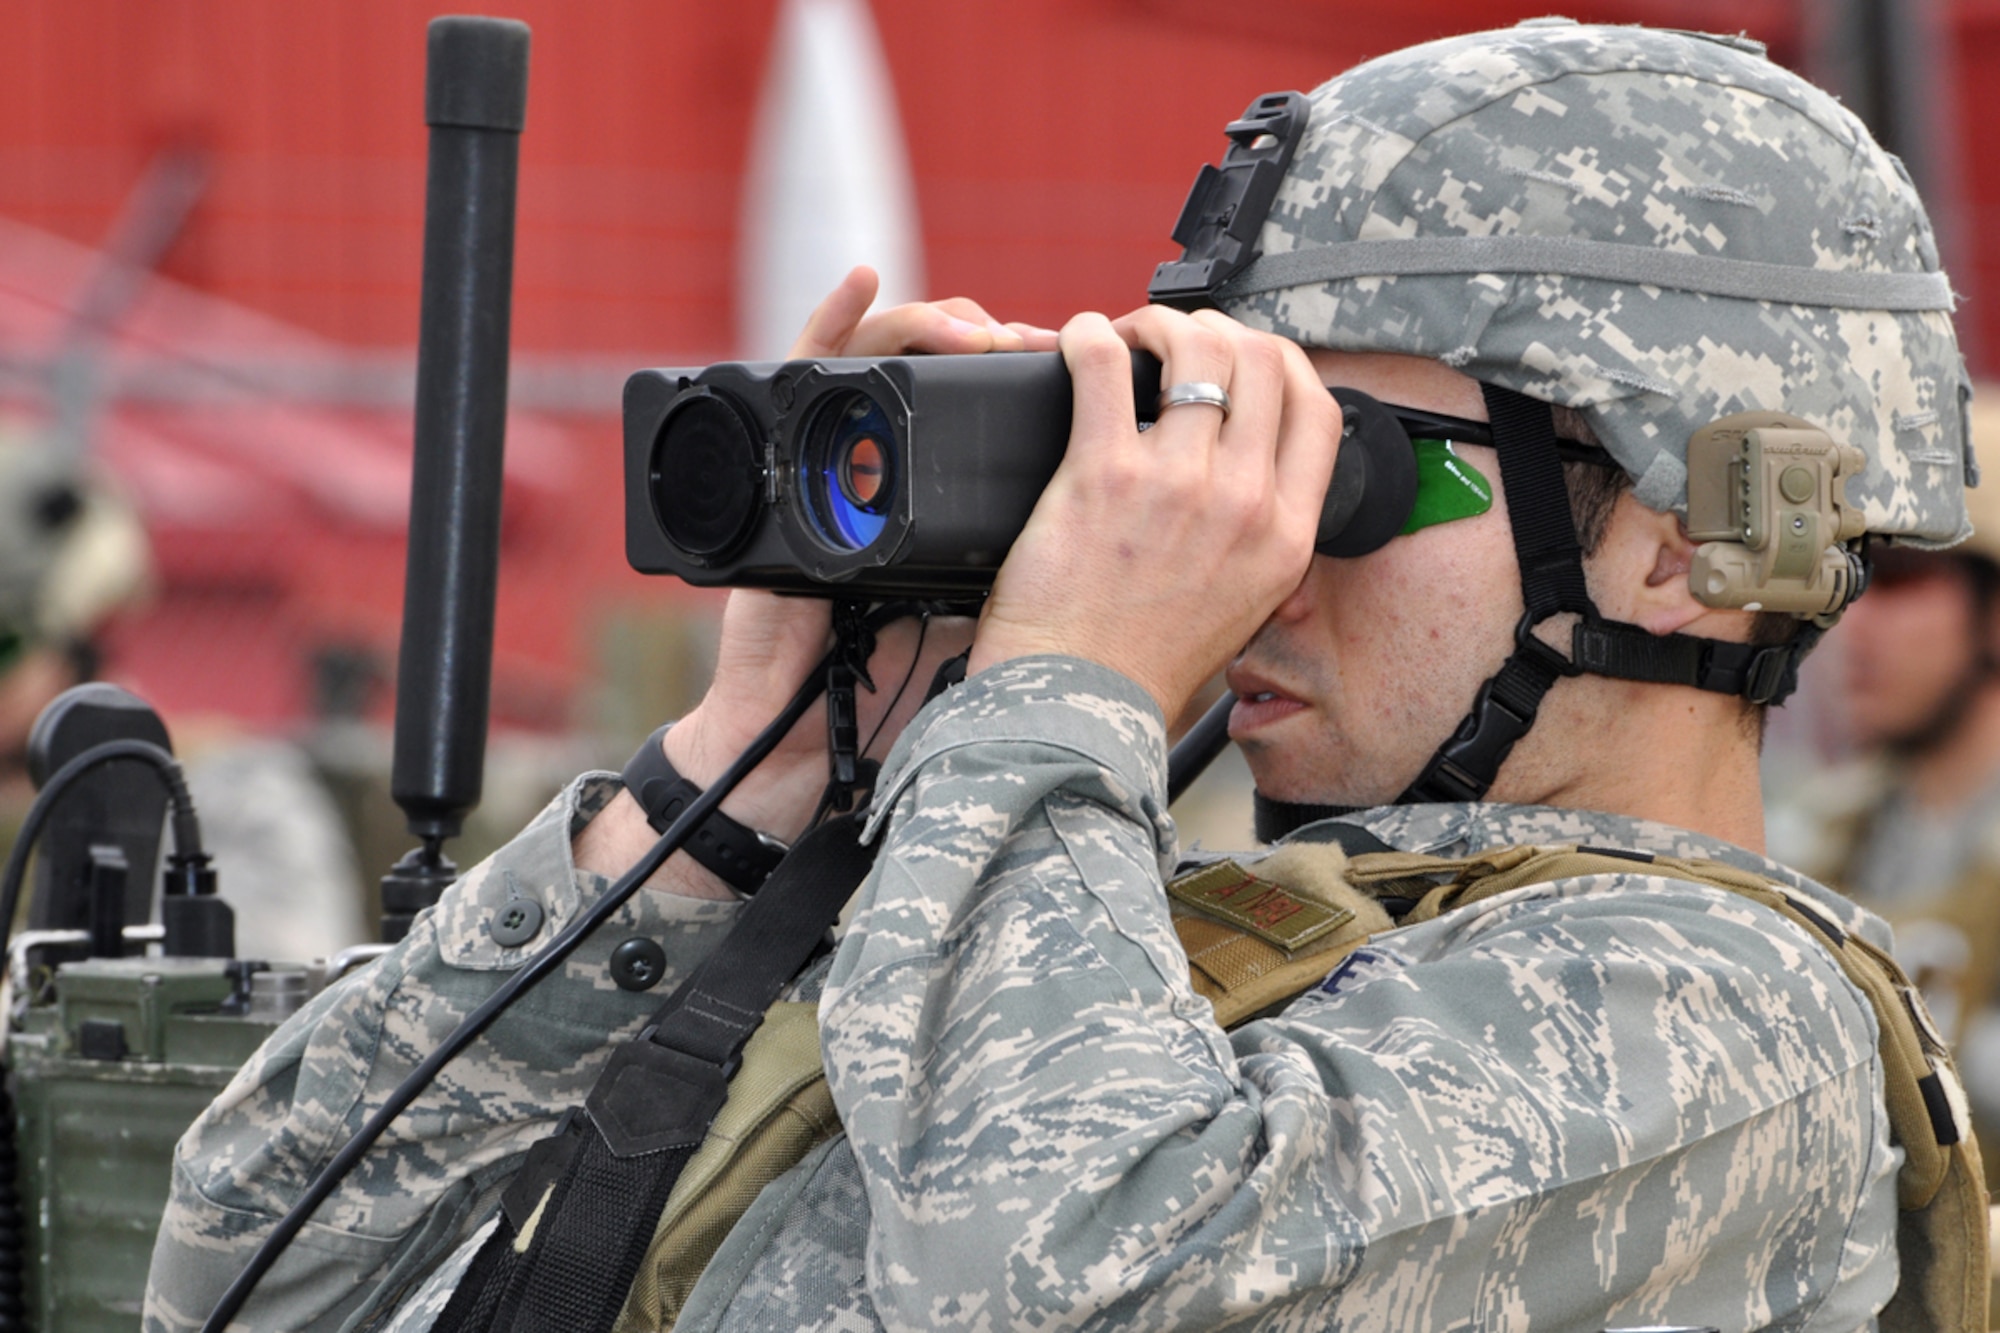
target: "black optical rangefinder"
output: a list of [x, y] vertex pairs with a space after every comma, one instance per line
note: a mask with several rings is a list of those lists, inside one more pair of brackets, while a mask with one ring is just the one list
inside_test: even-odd
[[[1071, 381], [1057, 353], [801, 360], [638, 371], [627, 380], [624, 401], [627, 560], [641, 573], [673, 574], [701, 586], [744, 586], [843, 598], [954, 597], [985, 591], [1065, 452], [1071, 424]], [[1343, 442], [1321, 520], [1318, 549], [1330, 555], [1358, 555], [1377, 548], [1400, 530], [1414, 503], [1417, 470], [1408, 435], [1386, 408], [1354, 390], [1334, 389], [1344, 414]], [[1134, 352], [1135, 419], [1150, 422], [1159, 396], [1160, 365], [1150, 354]]]

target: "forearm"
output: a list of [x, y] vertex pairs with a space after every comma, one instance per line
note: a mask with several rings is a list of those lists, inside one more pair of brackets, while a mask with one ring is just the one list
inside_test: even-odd
[[[1239, 1080], [1237, 1062], [1204, 1001], [1192, 992], [1160, 889], [1172, 835], [1161, 814], [1164, 746], [1160, 716], [1134, 687], [1099, 667], [1066, 659], [1024, 659], [974, 678], [892, 762], [894, 815], [855, 923], [836, 959], [821, 1012], [830, 1079], [869, 1191], [872, 1214], [871, 1293], [890, 1327], [921, 1326], [929, 1302], [992, 1298], [995, 1320], [1073, 1327], [1117, 1303], [1144, 1299], [1153, 1313], [1138, 1324], [1172, 1323], [1167, 1287], [1202, 1291], [1198, 1321], [1330, 1279], [1341, 1241], [1312, 1162], [1322, 1136], [1309, 1113], [1317, 1081], [1280, 1072], [1282, 1106]], [[1274, 1211], [1322, 1237], [1316, 1246], [1290, 1249], [1285, 1280], [1263, 1271], [1257, 1237]], [[1248, 1189], [1257, 1203], [1231, 1206]]]
[[[602, 776], [575, 783], [508, 846], [464, 875], [396, 950], [319, 998], [277, 1032], [179, 1144], [169, 1207], [155, 1253], [147, 1327], [158, 1330], [193, 1327], [324, 1161], [464, 1017], [607, 886], [602, 878], [572, 864], [569, 846], [615, 790]], [[481, 1215], [524, 1152], [567, 1107], [581, 1101], [609, 1053], [713, 947], [736, 916], [736, 904], [642, 892], [581, 946], [562, 970], [531, 990], [425, 1092], [333, 1197], [253, 1301], [247, 1314], [259, 1327], [330, 1328], [353, 1310], [354, 1292], [435, 1263]], [[658, 942], [667, 962], [652, 991], [630, 992], [613, 983], [609, 952], [634, 936]], [[492, 926], [512, 903], [540, 921], [532, 936], [512, 946], [495, 939]]]

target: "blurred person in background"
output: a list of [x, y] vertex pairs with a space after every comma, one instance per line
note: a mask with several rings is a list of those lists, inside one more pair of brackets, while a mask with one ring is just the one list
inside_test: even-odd
[[[34, 795], [27, 764], [29, 738], [38, 715], [65, 690], [100, 676], [102, 635], [117, 615], [142, 601], [152, 582], [152, 554], [140, 517], [115, 488], [34, 431], [0, 428], [0, 855], [7, 851]], [[243, 957], [305, 961], [371, 938], [352, 839], [307, 753], [286, 739], [252, 734], [226, 719], [206, 719], [180, 730], [177, 746], [224, 895], [236, 906], [237, 951]]]
[[[2000, 487], [1990, 485], [1966, 491], [1974, 534], [1946, 551], [1877, 547], [1868, 594], [1850, 607], [1831, 678], [1837, 695], [1831, 711], [1852, 752], [1848, 759], [1775, 793], [1770, 829], [1774, 854], [1881, 913], [1895, 928], [1897, 958], [1924, 991], [1934, 1017], [1960, 1051], [1961, 1067], [1987, 1142], [2000, 1130], [2000, 929]], [[1988, 387], [1975, 402], [1971, 428], [1988, 468], [1996, 461], [1992, 441], [2000, 436], [2000, 387]]]
[[114, 492], [87, 479], [76, 463], [20, 427], [0, 428], [0, 792], [8, 808], [19, 810], [31, 796], [26, 765], [28, 735], [39, 712], [66, 688], [97, 677], [100, 658], [98, 636], [112, 614], [142, 596], [150, 581], [151, 558], [143, 527], [129, 506]]

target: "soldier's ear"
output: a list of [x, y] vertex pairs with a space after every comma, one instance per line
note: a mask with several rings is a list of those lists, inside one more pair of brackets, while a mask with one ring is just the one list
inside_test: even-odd
[[1593, 599], [1604, 617], [1637, 625], [1657, 635], [1686, 631], [1705, 637], [1739, 639], [1747, 636], [1750, 616], [1742, 612], [1716, 612], [1695, 599], [1687, 581], [1695, 549], [1677, 515], [1649, 510], [1628, 491], [1619, 496], [1597, 551], [1586, 560], [1586, 575]]

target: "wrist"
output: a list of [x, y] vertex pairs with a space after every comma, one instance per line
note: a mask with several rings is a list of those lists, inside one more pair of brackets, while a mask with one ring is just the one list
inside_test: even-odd
[[[574, 867], [615, 881], [633, 866], [658, 840], [631, 792], [621, 789], [609, 804], [578, 832], [571, 845]], [[738, 897], [722, 880], [687, 856], [671, 856], [647, 882], [649, 889], [707, 900], [729, 900]]]
[[[750, 771], [721, 803], [719, 809], [739, 823], [789, 844], [803, 833], [827, 780], [825, 754], [789, 758], [780, 748]], [[666, 759], [677, 772], [705, 791], [722, 775], [752, 739], [716, 741], [697, 710], [668, 728], [660, 743]]]

